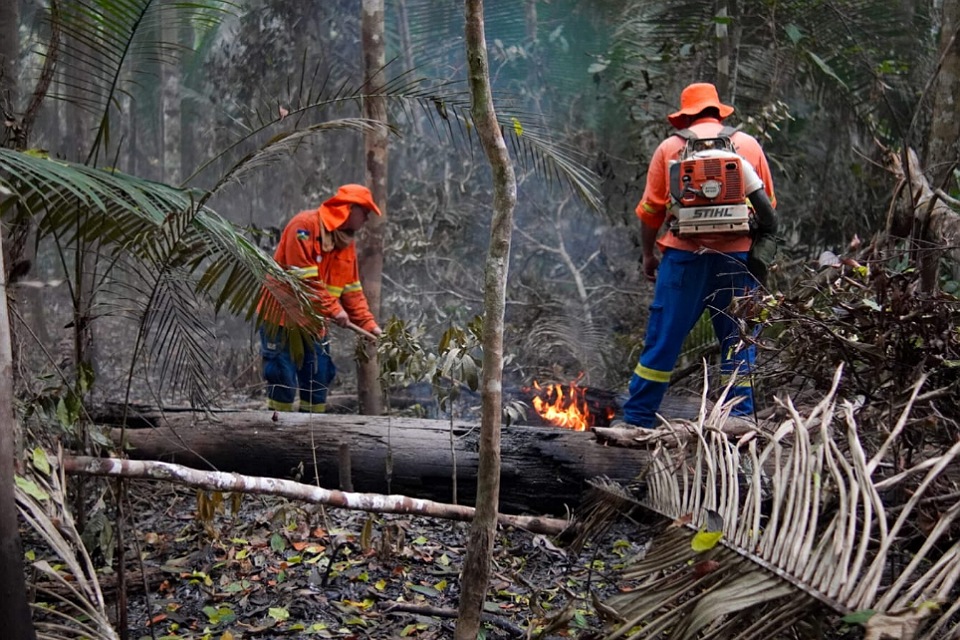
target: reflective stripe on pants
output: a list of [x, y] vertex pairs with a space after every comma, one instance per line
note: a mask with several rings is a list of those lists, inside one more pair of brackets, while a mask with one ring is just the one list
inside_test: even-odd
[[753, 414], [753, 398], [749, 374], [755, 359], [755, 347], [740, 344], [738, 323], [727, 314], [733, 295], [743, 295], [756, 287], [755, 281], [745, 267], [746, 253], [723, 254], [714, 252], [696, 253], [672, 249], [666, 249], [658, 270], [654, 296], [642, 352], [629, 384], [629, 397], [623, 407], [624, 421], [643, 427], [654, 427], [657, 423], [656, 415], [668, 387], [670, 378], [686, 337], [705, 310], [709, 310], [713, 326], [721, 347], [721, 375], [729, 376], [735, 373], [737, 385], [731, 388], [730, 396], [742, 398], [731, 412], [735, 415]]
[[268, 338], [264, 327], [259, 330], [261, 342], [262, 374], [267, 384], [268, 408], [281, 411], [293, 411], [295, 401], [299, 394], [301, 411], [312, 412], [324, 412], [329, 387], [336, 374], [336, 369], [329, 352], [329, 343], [327, 339], [308, 341], [305, 345], [303, 361], [298, 368], [289, 350], [286, 332], [281, 328], [278, 336]]

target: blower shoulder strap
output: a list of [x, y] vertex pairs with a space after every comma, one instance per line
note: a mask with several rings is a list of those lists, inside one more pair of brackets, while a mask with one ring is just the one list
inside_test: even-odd
[[680, 137], [686, 141], [691, 142], [703, 139], [713, 139], [720, 138], [729, 140], [739, 129], [735, 127], [724, 125], [722, 129], [716, 134], [702, 138], [695, 132], [691, 129], [687, 128], [680, 130], [674, 132], [674, 135]]

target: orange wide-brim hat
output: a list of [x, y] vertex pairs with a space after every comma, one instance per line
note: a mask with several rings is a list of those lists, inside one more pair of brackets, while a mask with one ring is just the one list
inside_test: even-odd
[[713, 106], [718, 109], [721, 119], [726, 118], [734, 112], [734, 107], [721, 103], [715, 85], [708, 83], [695, 83], [688, 86], [682, 91], [680, 99], [681, 105], [680, 110], [667, 116], [668, 121], [676, 128], [682, 128], [687, 125], [687, 121], [690, 116], [695, 116], [705, 109]]
[[340, 187], [334, 196], [324, 202], [321, 206], [321, 216], [327, 229], [331, 231], [341, 226], [350, 215], [350, 205], [357, 204], [381, 216], [382, 213], [375, 203], [371, 192], [367, 187], [357, 184], [345, 184]]

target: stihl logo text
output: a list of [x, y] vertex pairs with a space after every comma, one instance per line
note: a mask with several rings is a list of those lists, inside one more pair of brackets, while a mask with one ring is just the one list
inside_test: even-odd
[[728, 218], [733, 217], [733, 213], [730, 207], [712, 207], [708, 208], [695, 208], [691, 217], [693, 219], [720, 218]]

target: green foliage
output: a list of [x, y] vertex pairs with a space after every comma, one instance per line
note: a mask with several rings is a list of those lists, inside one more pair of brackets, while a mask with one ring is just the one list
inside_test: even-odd
[[[133, 318], [139, 325], [140, 338], [131, 360], [136, 362], [145, 341], [151, 354], [161, 363], [161, 379], [168, 377], [189, 389], [191, 397], [202, 401], [202, 390], [210, 368], [209, 324], [198, 311], [202, 307], [198, 295], [208, 296], [213, 308], [254, 317], [263, 282], [269, 277], [283, 286], [292, 296], [275, 301], [279, 306], [320, 324], [304, 288], [250, 242], [239, 230], [208, 208], [196, 204], [202, 195], [130, 176], [0, 148], [0, 185], [11, 195], [0, 204], [0, 213], [36, 218], [39, 236], [60, 238], [70, 243], [98, 243], [101, 255], [110, 256], [100, 276], [106, 288], [112, 287], [112, 313]], [[78, 382], [81, 399], [93, 380], [82, 375]], [[117, 277], [114, 270], [136, 279]]]
[[[908, 382], [926, 375], [935, 389], [955, 389], [960, 383], [960, 370], [952, 364], [960, 360], [960, 334], [955, 330], [960, 322], [960, 300], [945, 291], [930, 297], [917, 295], [919, 275], [904, 254], [885, 255], [876, 250], [858, 258], [823, 254], [819, 271], [812, 274], [787, 294], [766, 297], [759, 306], [743, 308], [749, 318], [764, 322], [760, 353], [776, 356], [759, 360], [757, 374], [771, 389], [790, 388], [797, 402], [807, 394], [816, 397], [828, 388], [822, 372], [843, 364], [846, 372], [839, 393], [865, 410], [859, 417], [865, 433], [883, 433], [891, 406], [903, 401]], [[932, 403], [918, 403], [914, 410], [914, 420], [906, 431], [910, 443], [927, 442], [947, 447], [959, 434], [952, 420], [940, 421], [943, 415], [957, 415], [958, 407], [951, 394]]]
[[381, 370], [381, 378], [387, 385], [405, 386], [420, 382], [429, 382], [441, 410], [452, 412], [452, 405], [459, 398], [462, 386], [472, 391], [478, 391], [482, 358], [479, 354], [482, 326], [480, 317], [476, 317], [464, 328], [451, 326], [442, 334], [435, 352], [424, 346], [424, 327], [411, 327], [397, 318], [391, 318], [386, 324], [378, 344], [378, 358]]
[[77, 0], [56, 8], [50, 15], [53, 31], [64, 35], [60, 50], [48, 51], [46, 55], [56, 55], [58, 64], [68, 79], [69, 93], [54, 94], [50, 97], [70, 102], [90, 112], [100, 114], [97, 133], [87, 160], [96, 166], [98, 155], [111, 144], [111, 107], [116, 104], [120, 96], [134, 90], [139, 83], [149, 83], [155, 80], [149, 76], [152, 61], [170, 64], [176, 61], [183, 52], [173, 43], [163, 41], [159, 36], [164, 26], [188, 24], [199, 33], [216, 29], [222, 20], [236, 5], [226, 0], [193, 0], [187, 1], [133, 0], [129, 2], [113, 0]]

